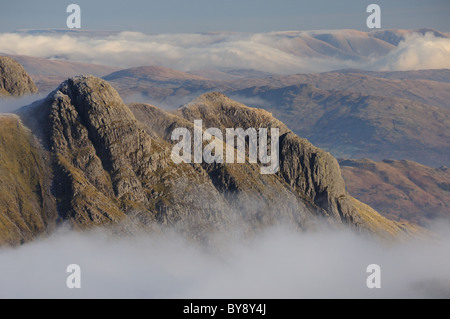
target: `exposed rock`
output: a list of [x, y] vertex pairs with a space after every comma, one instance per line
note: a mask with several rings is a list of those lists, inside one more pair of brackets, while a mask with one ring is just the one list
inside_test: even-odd
[[0, 97], [5, 96], [16, 96], [16, 97], [28, 94], [33, 94], [38, 92], [38, 91], [33, 81], [22, 66], [12, 58], [0, 56]]
[[[170, 113], [150, 105], [140, 104], [125, 105], [116, 91], [106, 81], [90, 76], [80, 76], [65, 81], [45, 99], [21, 111], [21, 116], [41, 142], [51, 159], [29, 169], [35, 175], [52, 169], [52, 194], [43, 192], [41, 202], [56, 202], [60, 222], [68, 222], [76, 228], [82, 229], [98, 225], [119, 225], [121, 230], [130, 230], [129, 224], [153, 230], [155, 225], [175, 227], [192, 239], [204, 240], [214, 231], [239, 228], [245, 234], [250, 234], [261, 228], [280, 223], [287, 223], [297, 229], [306, 230], [321, 226], [319, 219], [325, 219], [328, 225], [335, 227], [350, 226], [360, 231], [390, 238], [404, 233], [404, 227], [381, 216], [376, 212], [353, 199], [347, 194], [337, 161], [329, 154], [313, 146], [306, 140], [298, 137], [268, 112], [240, 104], [219, 93], [205, 94], [179, 110]], [[172, 142], [169, 135], [174, 128], [185, 127], [192, 130], [193, 119], [202, 119], [206, 128], [280, 128], [280, 169], [277, 174], [261, 175], [259, 164], [175, 164], [171, 159]], [[45, 220], [55, 221], [41, 212], [40, 232], [47, 228]], [[19, 236], [14, 233], [6, 233], [6, 244]], [[16, 205], [12, 213], [20, 215], [28, 212]], [[2, 210], [0, 216], [4, 219], [11, 214]], [[35, 119], [40, 125], [32, 125], [30, 118]], [[21, 236], [27, 241], [32, 237]], [[25, 185], [32, 183], [25, 179]]]
[[210, 126], [224, 129], [228, 127], [241, 127], [245, 129], [252, 127], [257, 128], [267, 128], [278, 127], [280, 131], [280, 170], [277, 175], [283, 179], [295, 192], [321, 208], [326, 216], [330, 216], [334, 221], [345, 222], [357, 227], [367, 229], [368, 225], [359, 215], [349, 200], [350, 196], [347, 194], [338, 163], [330, 154], [315, 147], [305, 139], [298, 137], [281, 122], [277, 120], [267, 111], [248, 107], [233, 101], [221, 93], [209, 93], [200, 97], [185, 107], [175, 111], [190, 121], [197, 119], [203, 119], [206, 127]]
[[[79, 227], [95, 224], [113, 223], [131, 216], [145, 224], [156, 220], [159, 224], [177, 227], [199, 240], [208, 232], [229, 227], [241, 218], [256, 228], [274, 222], [274, 216], [280, 215], [285, 219], [296, 219], [299, 225], [305, 223], [306, 204], [278, 177], [261, 177], [257, 167], [236, 165], [226, 168], [213, 166], [185, 165], [176, 166], [170, 159], [171, 144], [159, 137], [167, 134], [168, 128], [175, 125], [188, 124], [186, 120], [149, 106], [148, 113], [159, 125], [150, 125], [149, 121], [140, 123], [123, 103], [115, 90], [105, 81], [92, 77], [77, 77], [64, 82], [51, 96], [49, 141], [50, 148], [56, 159], [55, 177], [62, 216], [73, 221]], [[280, 199], [278, 207], [270, 199], [277, 192]], [[233, 178], [235, 189], [225, 182]], [[212, 176], [221, 176], [223, 184]], [[275, 214], [271, 213], [276, 207], [280, 210]], [[312, 212], [317, 209], [308, 204]], [[145, 112], [138, 117], [145, 119]], [[252, 203], [261, 202], [256, 207]]]

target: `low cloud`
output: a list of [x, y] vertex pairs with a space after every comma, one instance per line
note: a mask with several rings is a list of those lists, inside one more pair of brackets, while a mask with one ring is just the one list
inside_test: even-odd
[[281, 32], [254, 34], [250, 33], [169, 34], [151, 35], [135, 32], [123, 32], [105, 37], [95, 37], [45, 34], [8, 33], [0, 34], [0, 52], [33, 56], [45, 58], [53, 58], [107, 65], [125, 68], [147, 65], [158, 65], [185, 71], [216, 68], [224, 68], [253, 69], [272, 73], [285, 74], [328, 71], [345, 68], [358, 68], [370, 70], [404, 70], [430, 68], [448, 68], [450, 63], [450, 39], [436, 37], [431, 34], [423, 35], [415, 35], [408, 37], [395, 48], [387, 49], [390, 45], [380, 45], [380, 40], [375, 40], [365, 33], [361, 32], [333, 31], [322, 37], [315, 32]]
[[399, 71], [408, 70], [433, 69], [450, 68], [450, 39], [434, 37], [430, 32], [422, 36], [415, 34], [411, 35], [401, 42], [397, 48], [378, 61], [375, 62], [373, 68], [383, 71]]
[[123, 96], [123, 100], [125, 104], [132, 103], [143, 103], [152, 105], [156, 106], [161, 109], [169, 111], [174, 110], [190, 102], [202, 94], [207, 93], [207, 91], [196, 91], [190, 94], [181, 96], [177, 95], [170, 95], [166, 97], [159, 99], [153, 99], [146, 94], [137, 92], [133, 93]]
[[269, 107], [269, 109], [272, 105], [270, 102], [260, 97], [254, 96], [256, 97], [251, 97], [239, 95], [229, 94], [229, 97], [234, 100], [245, 105], [260, 108]]
[[45, 97], [47, 95], [43, 94], [34, 94], [32, 95], [27, 95], [20, 97], [14, 97], [0, 98], [0, 113], [12, 113], [16, 111], [22, 107], [25, 106], [29, 105], [34, 102]]
[[[211, 251], [198, 244], [188, 242], [181, 236], [171, 232], [157, 235], [145, 234], [121, 238], [113, 237], [101, 230], [85, 233], [61, 231], [47, 239], [36, 241], [17, 249], [0, 249], [0, 298], [437, 298], [450, 298], [450, 283], [449, 226], [441, 225], [440, 233], [445, 234], [437, 239], [387, 245], [368, 240], [350, 232], [321, 231], [310, 233], [297, 233], [286, 227], [271, 228], [249, 239], [224, 242], [218, 250]], [[70, 290], [66, 286], [66, 269], [69, 264], [78, 264], [81, 268], [81, 289]], [[381, 289], [367, 289], [366, 280], [369, 275], [366, 271], [369, 264], [381, 265]]]

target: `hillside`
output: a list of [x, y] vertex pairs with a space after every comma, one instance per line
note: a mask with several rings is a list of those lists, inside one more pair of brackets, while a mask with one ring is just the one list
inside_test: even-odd
[[120, 94], [124, 98], [130, 97], [131, 100], [142, 99], [158, 103], [167, 101], [180, 99], [187, 102], [186, 97], [192, 94], [200, 94], [208, 91], [217, 86], [223, 85], [222, 82], [210, 80], [201, 76], [163, 67], [152, 66], [139, 67], [121, 70], [104, 76], [103, 79], [107, 80]]
[[318, 89], [311, 85], [301, 84], [281, 88], [263, 87], [258, 87], [235, 91], [236, 95], [244, 99], [258, 97], [262, 100], [262, 107], [270, 111], [298, 135], [306, 137], [313, 143], [331, 152], [335, 157], [360, 158], [365, 157], [375, 160], [381, 160], [385, 158], [400, 159], [409, 159], [426, 165], [438, 167], [444, 165], [450, 165], [450, 108], [427, 105], [404, 99], [369, 95], [344, 91], [335, 91]]
[[[280, 76], [275, 76], [250, 80], [235, 81], [231, 84], [235, 90], [252, 87], [258, 87], [265, 86], [274, 88], [280, 88], [302, 84], [308, 84], [320, 89], [335, 91], [344, 91], [369, 95], [408, 99], [408, 100], [435, 106], [445, 107], [450, 108], [450, 70], [428, 70], [401, 72], [371, 72], [359, 70], [342, 70], [333, 72], [310, 74], [303, 74]], [[407, 74], [403, 76], [400, 74]]]
[[437, 169], [429, 167], [410, 161], [400, 161], [386, 160], [379, 162], [364, 160], [339, 160], [343, 176], [350, 194], [374, 208], [388, 218], [396, 220], [406, 220], [424, 226], [429, 226], [432, 221], [441, 218], [450, 218], [450, 169], [443, 167]]
[[20, 63], [36, 84], [36, 86], [40, 92], [48, 92], [52, 90], [63, 81], [70, 77], [82, 74], [91, 74], [95, 76], [103, 76], [116, 71], [120, 68], [93, 64], [69, 61], [62, 59], [49, 59], [20, 55], [7, 55], [11, 58]]
[[48, 160], [29, 130], [25, 128], [18, 117], [14, 115], [0, 115], [0, 244], [17, 244], [32, 240], [41, 233], [50, 232], [54, 229], [57, 212], [50, 194], [50, 167], [46, 166]]

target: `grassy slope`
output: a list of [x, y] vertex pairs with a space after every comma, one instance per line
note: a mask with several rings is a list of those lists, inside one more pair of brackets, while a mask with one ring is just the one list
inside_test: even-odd
[[15, 244], [32, 239], [37, 234], [44, 231], [46, 219], [44, 210], [45, 206], [43, 198], [44, 180], [44, 174], [43, 165], [38, 150], [33, 146], [31, 134], [25, 128], [21, 123], [18, 117], [10, 115], [0, 115], [0, 244], [6, 243]]

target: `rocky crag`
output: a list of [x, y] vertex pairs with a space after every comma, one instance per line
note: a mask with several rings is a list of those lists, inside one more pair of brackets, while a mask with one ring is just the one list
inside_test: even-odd
[[30, 94], [34, 94], [38, 92], [38, 90], [35, 84], [23, 67], [23, 66], [13, 59], [8, 57], [4, 57], [0, 56], [0, 97], [5, 97], [12, 96], [16, 97], [25, 95]]
[[[238, 228], [247, 235], [267, 226], [286, 223], [300, 230], [313, 229], [325, 224], [331, 227], [349, 227], [363, 233], [389, 238], [403, 235], [413, 230], [410, 226], [384, 218], [368, 206], [356, 200], [347, 193], [338, 162], [329, 154], [315, 147], [305, 139], [298, 137], [283, 124], [266, 111], [242, 105], [219, 93], [207, 93], [175, 111], [168, 112], [151, 105], [136, 103], [125, 105], [117, 92], [104, 80], [91, 76], [79, 76], [67, 80], [44, 99], [22, 109], [17, 115], [0, 116], [0, 243], [14, 245], [31, 240], [41, 234], [50, 233], [59, 223], [67, 223], [78, 230], [101, 226], [113, 226], [122, 231], [131, 231], [135, 228], [153, 230], [165, 226], [175, 227], [191, 239], [205, 240], [210, 232]], [[259, 164], [175, 164], [170, 157], [173, 144], [170, 135], [177, 126], [192, 129], [194, 119], [203, 119], [203, 128], [216, 127], [224, 132], [226, 128], [280, 128], [280, 169], [275, 175], [261, 175]]]

